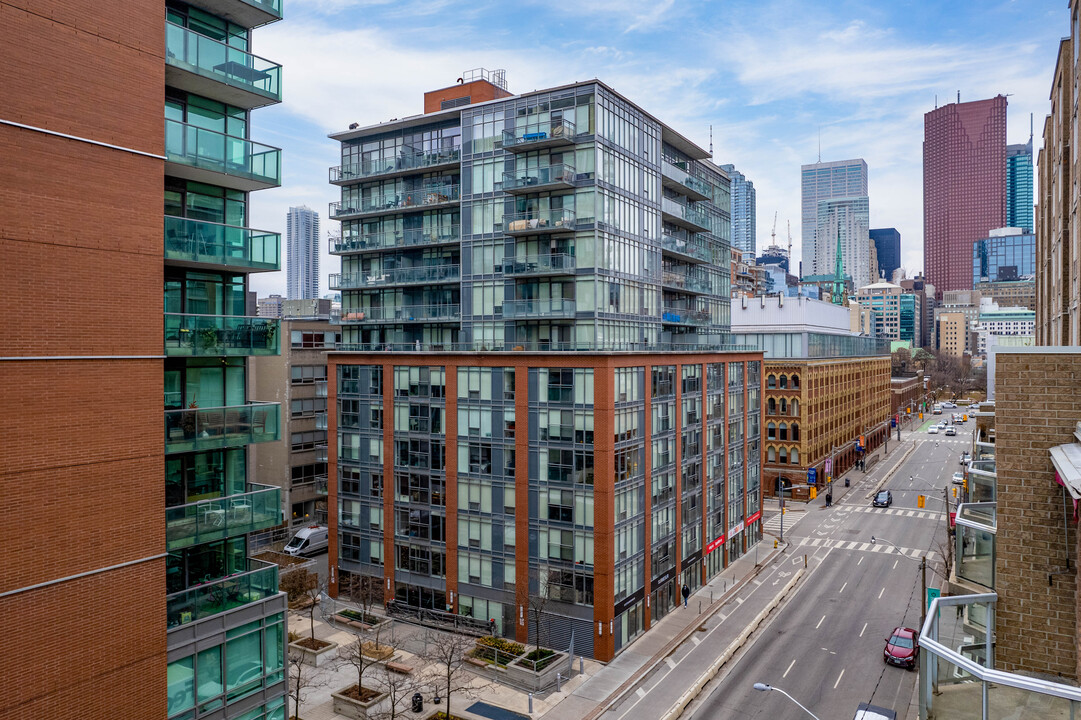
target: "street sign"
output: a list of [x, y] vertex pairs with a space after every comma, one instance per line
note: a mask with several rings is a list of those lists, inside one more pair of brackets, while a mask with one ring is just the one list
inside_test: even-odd
[[941, 595], [941, 590], [937, 588], [927, 588], [927, 600], [926, 598], [927, 607], [929, 608], [933, 600], [939, 598]]
[[810, 485], [815, 485], [817, 477], [817, 468], [809, 468], [807, 472], [807, 483]]

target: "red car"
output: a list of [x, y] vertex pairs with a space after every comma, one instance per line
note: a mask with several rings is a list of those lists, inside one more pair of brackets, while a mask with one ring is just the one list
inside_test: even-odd
[[910, 669], [915, 669], [919, 656], [918, 633], [914, 628], [896, 627], [886, 641], [883, 658], [886, 664], [891, 664]]

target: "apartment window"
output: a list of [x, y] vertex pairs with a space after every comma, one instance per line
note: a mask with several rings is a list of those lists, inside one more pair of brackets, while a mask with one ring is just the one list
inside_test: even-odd
[[327, 443], [327, 432], [324, 430], [311, 431], [291, 434], [291, 450], [295, 452], [302, 451], [313, 450], [318, 447], [325, 447]]
[[312, 398], [295, 399], [291, 401], [291, 418], [313, 417], [317, 413], [326, 412], [327, 408], [327, 398], [318, 397]]
[[337, 344], [341, 342], [341, 334], [332, 331], [320, 332], [293, 330], [291, 333], [291, 347], [302, 349], [333, 349]]
[[327, 381], [327, 365], [321, 365], [319, 366], [292, 366], [291, 371], [291, 381], [293, 385], [302, 384], [313, 384], [318, 381]]

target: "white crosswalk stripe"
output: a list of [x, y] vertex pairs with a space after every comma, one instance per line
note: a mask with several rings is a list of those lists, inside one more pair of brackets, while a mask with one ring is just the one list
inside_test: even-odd
[[799, 543], [799, 547], [824, 548], [834, 548], [842, 550], [855, 550], [880, 554], [900, 554], [913, 559], [918, 559], [925, 554], [929, 562], [933, 560], [938, 556], [934, 551], [929, 550], [925, 551], [917, 548], [903, 548], [881, 543], [871, 543], [837, 540], [826, 538], [802, 538]]
[[[764, 532], [776, 536], [780, 536], [782, 515], [778, 512], [770, 517], [764, 524], [763, 528]], [[784, 528], [786, 531], [793, 527], [806, 513], [806, 510], [796, 510], [788, 509], [784, 516]]]
[[869, 506], [858, 505], [851, 508], [858, 512], [862, 512], [910, 517], [914, 517], [920, 519], [932, 519], [941, 520], [945, 514], [944, 512], [927, 510], [915, 510], [899, 508], [876, 508]]

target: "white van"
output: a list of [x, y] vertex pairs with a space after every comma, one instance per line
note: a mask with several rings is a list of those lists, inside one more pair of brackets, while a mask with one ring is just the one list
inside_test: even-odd
[[328, 549], [328, 528], [324, 526], [313, 525], [304, 528], [297, 532], [284, 548], [283, 552], [293, 556], [311, 555]]

